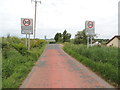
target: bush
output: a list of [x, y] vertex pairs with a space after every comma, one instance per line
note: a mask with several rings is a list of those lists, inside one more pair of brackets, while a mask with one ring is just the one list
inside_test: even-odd
[[18, 44], [12, 44], [12, 45], [17, 51], [23, 55], [27, 54], [28, 53], [27, 48], [26, 46], [20, 43]]
[[43, 43], [45, 43], [45, 40], [31, 40], [30, 47], [31, 48], [38, 47], [42, 47]]

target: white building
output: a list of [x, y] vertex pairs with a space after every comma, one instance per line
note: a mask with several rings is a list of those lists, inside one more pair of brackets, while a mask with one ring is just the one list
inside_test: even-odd
[[97, 41], [94, 43], [93, 42], [93, 46], [101, 46], [101, 43]]

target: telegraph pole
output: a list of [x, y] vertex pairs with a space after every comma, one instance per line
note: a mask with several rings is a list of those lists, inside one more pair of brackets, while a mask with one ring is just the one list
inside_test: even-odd
[[37, 6], [38, 1], [41, 5], [41, 1], [36, 0], [32, 0], [30, 1], [35, 2], [35, 9], [34, 22], [34, 38], [35, 40], [36, 30], [36, 18]]

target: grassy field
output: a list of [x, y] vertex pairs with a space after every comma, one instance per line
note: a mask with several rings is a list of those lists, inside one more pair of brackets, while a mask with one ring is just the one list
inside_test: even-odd
[[[120, 85], [118, 77], [119, 74], [118, 74], [120, 71], [118, 68], [119, 67], [118, 64], [119, 66], [118, 61], [118, 48], [108, 47], [96, 47], [98, 46], [94, 47], [96, 46], [90, 48], [86, 48], [86, 46], [84, 45], [79, 45], [69, 44], [65, 44], [63, 48], [66, 52], [78, 60], [85, 65], [91, 69], [106, 80], [113, 85], [117, 87], [118, 87], [119, 83]], [[120, 49], [119, 50], [120, 52]]]
[[46, 43], [44, 40], [34, 39], [36, 40], [31, 40], [31, 50], [29, 51], [25, 48], [27, 48], [25, 45], [25, 39], [21, 39], [16, 37], [10, 37], [6, 38], [2, 38], [2, 87], [5, 88], [18, 88], [31, 70], [33, 66], [38, 59], [39, 57], [42, 53], [45, 47]]

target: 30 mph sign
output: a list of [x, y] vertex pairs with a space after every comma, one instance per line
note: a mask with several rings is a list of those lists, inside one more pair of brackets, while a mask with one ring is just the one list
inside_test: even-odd
[[91, 36], [95, 35], [95, 22], [93, 21], [86, 21], [85, 24], [86, 35], [90, 35]]
[[33, 34], [33, 19], [27, 18], [21, 18], [21, 34]]

